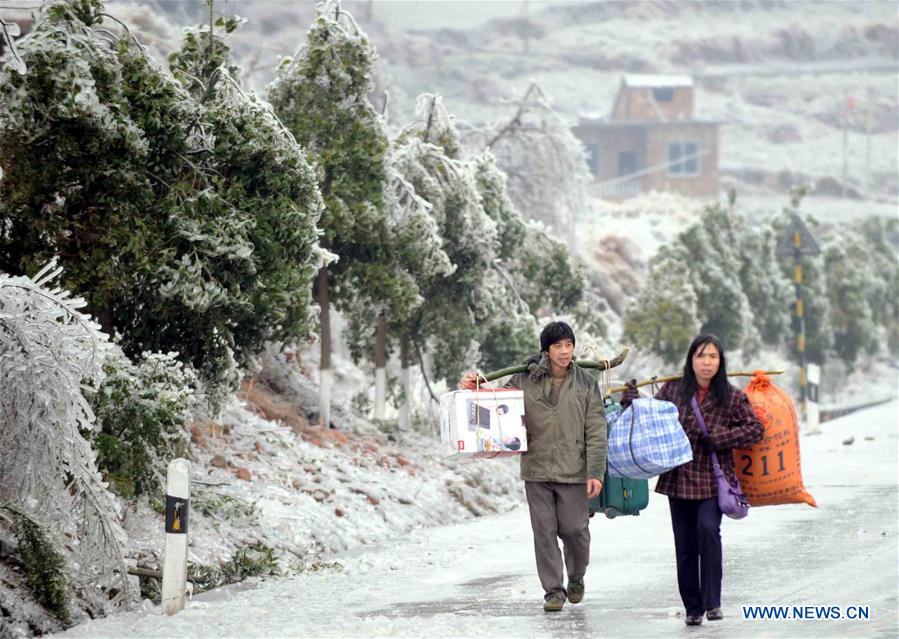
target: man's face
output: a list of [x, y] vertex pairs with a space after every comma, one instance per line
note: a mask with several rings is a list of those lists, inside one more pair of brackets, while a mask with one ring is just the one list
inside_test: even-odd
[[564, 369], [568, 367], [572, 358], [574, 347], [573, 341], [569, 339], [564, 339], [550, 345], [548, 353], [549, 360], [554, 367], [558, 369]]

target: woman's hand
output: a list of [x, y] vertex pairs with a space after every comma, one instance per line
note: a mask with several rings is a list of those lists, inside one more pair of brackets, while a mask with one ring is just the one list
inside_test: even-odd
[[622, 394], [620, 402], [622, 409], [627, 408], [633, 400], [639, 398], [639, 392], [637, 388], [637, 383], [635, 378], [625, 383], [626, 390]]

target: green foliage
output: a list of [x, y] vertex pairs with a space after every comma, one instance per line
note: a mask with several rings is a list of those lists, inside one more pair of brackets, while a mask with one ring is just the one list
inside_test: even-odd
[[669, 257], [652, 264], [646, 283], [625, 313], [623, 336], [625, 342], [650, 350], [668, 364], [676, 365], [680, 363], [699, 327], [699, 320], [697, 316], [697, 297], [689, 281], [689, 272], [685, 263]]
[[[220, 78], [218, 70], [223, 67], [233, 79], [239, 80], [240, 69], [231, 62], [230, 48], [222, 37], [210, 31], [209, 24], [198, 28], [186, 30], [180, 51], [171, 53], [168, 57], [168, 63], [174, 74], [195, 98], [201, 101], [214, 90]], [[227, 18], [219, 17], [215, 24], [224, 34], [230, 34], [240, 26], [241, 20], [235, 17]]]
[[249, 525], [258, 520], [261, 514], [256, 502], [249, 501], [233, 496], [206, 489], [200, 489], [195, 492], [191, 502], [193, 507], [199, 512], [216, 520], [226, 520], [233, 523]]
[[833, 351], [851, 371], [861, 354], [874, 355], [882, 351], [893, 354], [897, 353], [897, 336], [899, 332], [899, 301], [896, 296], [899, 279], [899, 260], [896, 249], [899, 238], [897, 221], [871, 217], [848, 229], [841, 229], [826, 244], [823, 256], [823, 264], [827, 277], [827, 296], [830, 308], [830, 321], [833, 334]]
[[279, 67], [276, 81], [271, 85], [268, 98], [278, 116], [315, 161], [325, 208], [321, 221], [326, 246], [342, 258], [330, 268], [335, 273], [340, 273], [346, 264], [359, 262], [377, 265], [376, 248], [384, 243], [386, 230], [384, 192], [387, 178], [386, 159], [388, 140], [383, 121], [366, 98], [373, 88], [371, 73], [376, 56], [373, 48], [354, 24], [344, 25], [349, 16], [332, 3], [327, 3], [307, 34], [307, 42], [295, 58], [285, 58]]
[[67, 586], [64, 571], [65, 562], [61, 554], [53, 547], [40, 527], [24, 516], [16, 516], [16, 536], [27, 583], [38, 602], [63, 622], [68, 621], [69, 616]]
[[858, 226], [859, 244], [850, 251], [850, 256], [856, 260], [856, 266], [864, 271], [868, 276], [866, 284], [866, 295], [872, 310], [872, 317], [876, 326], [883, 327], [886, 350], [894, 357], [899, 356], [899, 277], [899, 219], [886, 219], [872, 216], [861, 221]]
[[120, 354], [107, 359], [104, 368], [107, 375], [97, 392], [89, 399], [101, 430], [93, 435], [99, 468], [118, 494], [130, 498], [161, 491], [168, 462], [185, 454], [188, 444], [185, 434], [185, 423], [192, 400], [196, 379], [192, 371], [184, 368], [174, 355], [146, 354], [143, 360], [134, 365]]
[[251, 577], [266, 576], [281, 576], [282, 572], [278, 565], [274, 549], [261, 543], [255, 543], [239, 547], [228, 560], [217, 566], [196, 564], [195, 562], [188, 562], [188, 573], [200, 592], [228, 584], [237, 583]]
[[541, 223], [526, 223], [508, 196], [506, 188], [506, 179], [490, 152], [485, 152], [474, 160], [475, 179], [484, 211], [497, 224], [498, 256], [512, 280], [513, 293], [521, 297], [536, 318], [546, 309], [550, 314], [572, 312], [584, 297], [587, 281], [582, 269], [575, 262], [565, 244], [553, 238]]
[[492, 323], [489, 330], [483, 335], [480, 351], [480, 366], [482, 370], [489, 371], [504, 368], [524, 361], [539, 348], [539, 334], [533, 318], [529, 316], [523, 317], [512, 315]]
[[[310, 277], [315, 259], [315, 223], [321, 206], [314, 177], [299, 147], [260, 103], [241, 95], [225, 69], [214, 85], [206, 80], [202, 103], [155, 64], [130, 36], [113, 41], [93, 29], [103, 21], [99, 1], [53, 0], [19, 49], [29, 69], [25, 76], [6, 66], [0, 72], [0, 163], [6, 176], [0, 182], [0, 269], [13, 274], [31, 272], [57, 254], [65, 268], [64, 287], [85, 297], [107, 332], [120, 332], [123, 351], [134, 359], [145, 351], [178, 353], [199, 372], [210, 387], [234, 384], [234, 361], [246, 361], [265, 339], [293, 336], [307, 329]], [[209, 69], [196, 38], [189, 35], [183, 52], [174, 59], [200, 79]], [[216, 64], [225, 51], [215, 48]]]

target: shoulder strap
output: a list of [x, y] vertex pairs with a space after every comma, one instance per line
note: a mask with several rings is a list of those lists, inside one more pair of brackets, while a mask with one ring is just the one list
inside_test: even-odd
[[[695, 394], [691, 399], [691, 406], [701, 431], [704, 435], [708, 436], [708, 431], [703, 418], [702, 414], [695, 396]], [[710, 451], [714, 468], [721, 468], [716, 454], [714, 450]]]

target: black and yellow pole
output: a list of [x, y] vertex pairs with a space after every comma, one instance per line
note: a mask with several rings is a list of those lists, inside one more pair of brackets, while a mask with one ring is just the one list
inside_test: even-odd
[[800, 408], [803, 422], [806, 420], [807, 371], [805, 348], [805, 327], [802, 291], [803, 276], [801, 258], [802, 236], [798, 229], [793, 232], [794, 266], [794, 282], [796, 295], [795, 312], [798, 322], [797, 348], [800, 361]]
[[793, 213], [788, 227], [778, 243], [775, 253], [778, 257], [788, 258], [792, 256], [794, 260], [793, 280], [796, 298], [794, 309], [797, 333], [796, 342], [800, 365], [799, 378], [801, 415], [803, 423], [807, 423], [811, 388], [809, 383], [808, 366], [806, 349], [805, 310], [802, 287], [804, 276], [801, 260], [803, 256], [811, 256], [820, 254], [820, 249], [809, 231], [797, 213]]

